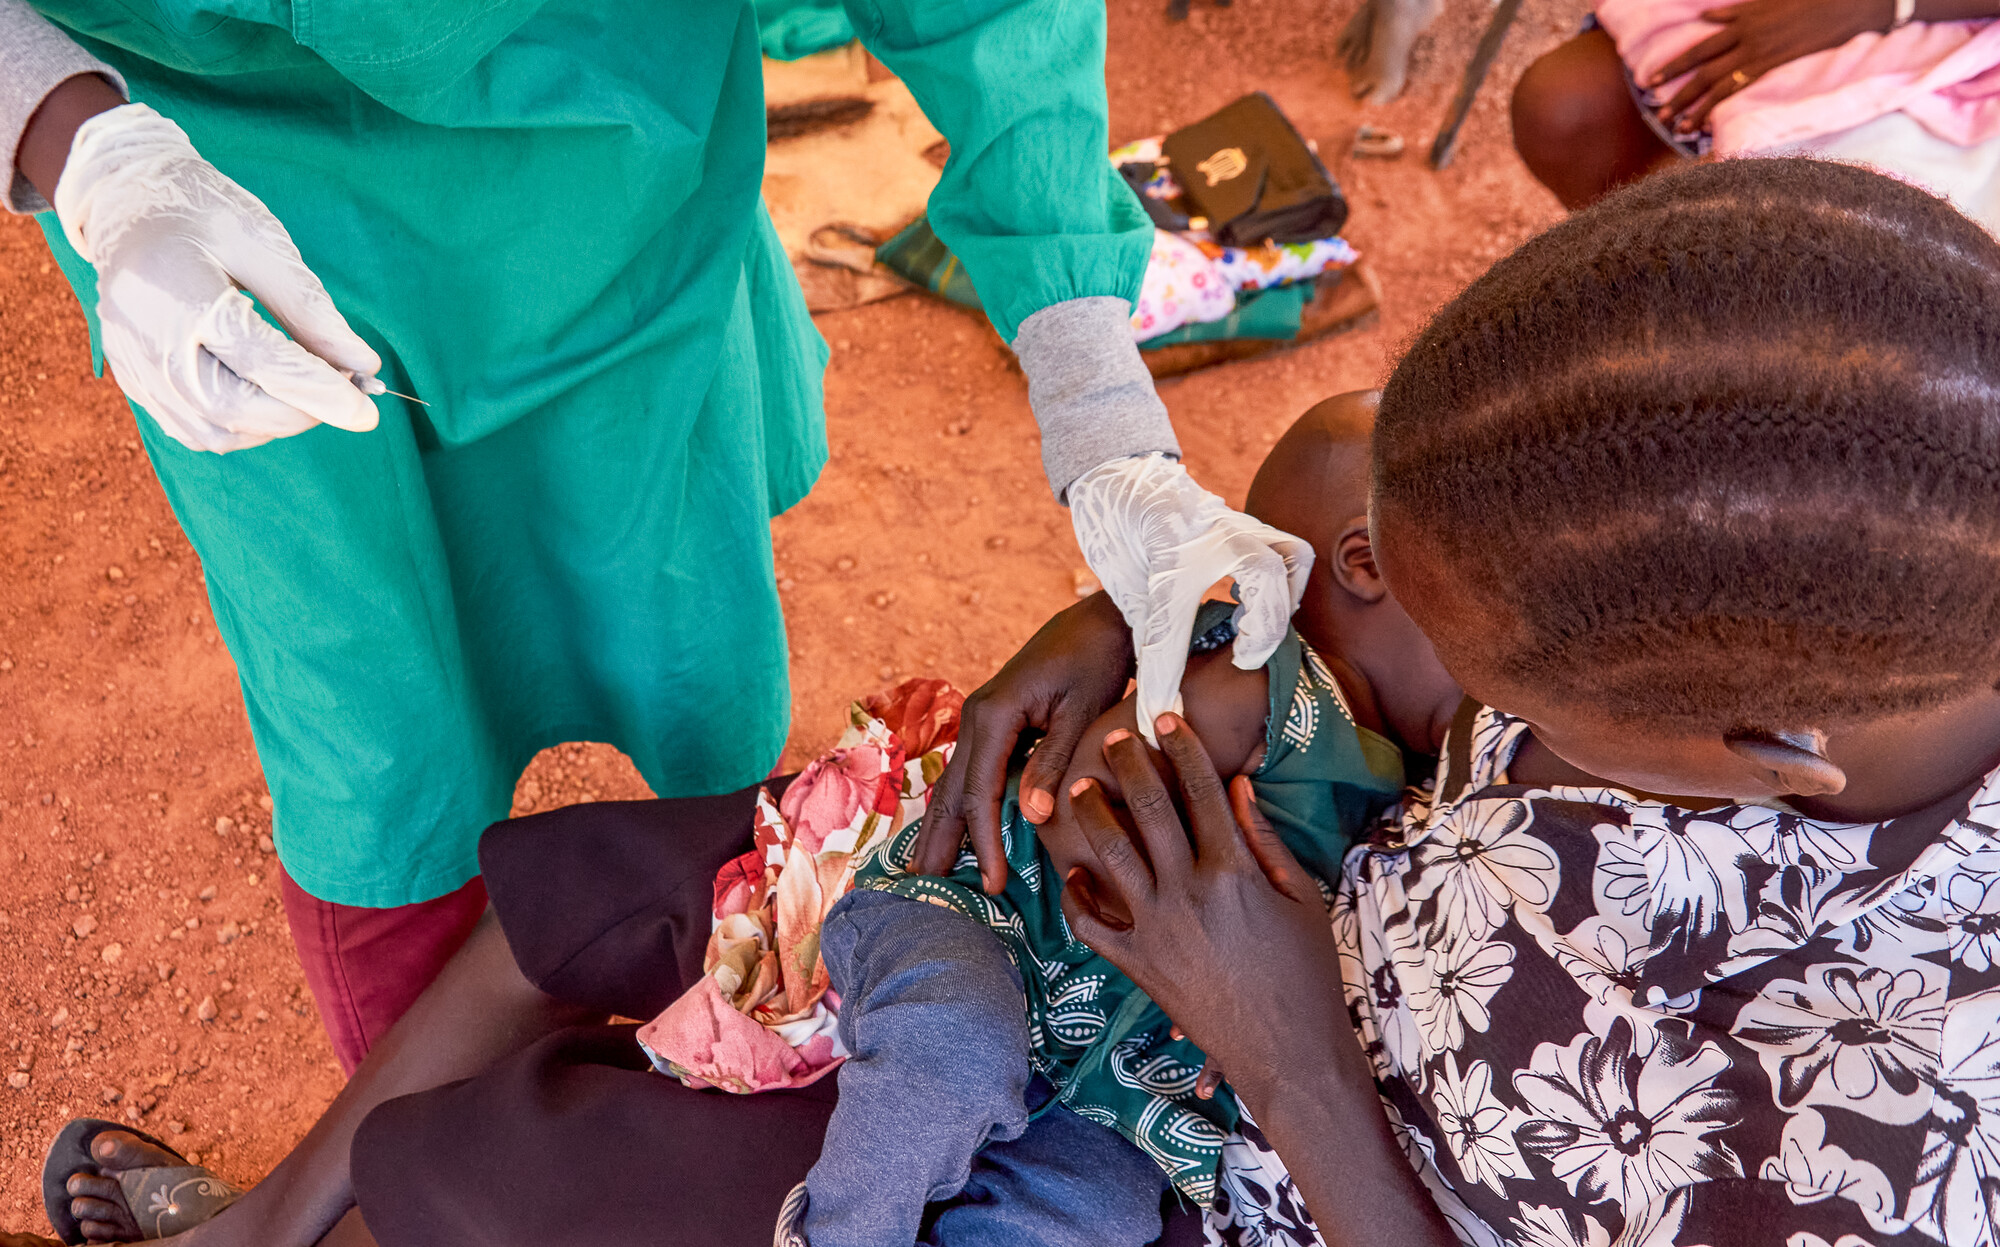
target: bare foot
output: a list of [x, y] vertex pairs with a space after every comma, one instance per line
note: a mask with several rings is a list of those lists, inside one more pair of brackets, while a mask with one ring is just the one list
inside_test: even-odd
[[106, 1130], [92, 1141], [91, 1154], [102, 1173], [96, 1175], [80, 1172], [69, 1177], [65, 1185], [70, 1198], [70, 1210], [89, 1242], [132, 1242], [145, 1235], [139, 1220], [143, 1215], [156, 1233], [164, 1223], [187, 1229], [188, 1211], [175, 1201], [181, 1197], [210, 1203], [224, 1187], [219, 1181], [198, 1175], [152, 1196], [161, 1206], [133, 1211], [118, 1176], [126, 1171], [153, 1168], [188, 1168], [187, 1160], [123, 1130]]
[[1353, 95], [1373, 104], [1384, 104], [1398, 97], [1406, 85], [1410, 53], [1415, 41], [1440, 14], [1442, 0], [1365, 0], [1344, 28], [1337, 47], [1347, 63]]

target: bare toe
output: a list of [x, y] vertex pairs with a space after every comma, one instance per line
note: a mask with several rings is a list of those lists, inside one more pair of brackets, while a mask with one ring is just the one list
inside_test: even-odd
[[122, 1200], [114, 1202], [90, 1198], [73, 1198], [70, 1203], [71, 1216], [76, 1217], [87, 1238], [93, 1241], [131, 1241], [139, 1238], [139, 1230], [135, 1220], [131, 1217]]
[[88, 1242], [134, 1241], [140, 1237], [140, 1227], [126, 1203], [124, 1192], [115, 1175], [127, 1170], [186, 1164], [180, 1157], [125, 1130], [106, 1130], [92, 1141], [90, 1153], [102, 1172], [98, 1174], [79, 1172], [71, 1175], [64, 1184], [70, 1198], [70, 1211]]
[[66, 1193], [75, 1198], [92, 1198], [100, 1200], [114, 1201], [121, 1197], [122, 1191], [115, 1179], [89, 1173], [79, 1172], [71, 1175], [65, 1184]]
[[106, 1130], [93, 1141], [91, 1151], [94, 1160], [105, 1170], [115, 1172], [131, 1169], [183, 1165], [185, 1161], [171, 1152], [124, 1130]]

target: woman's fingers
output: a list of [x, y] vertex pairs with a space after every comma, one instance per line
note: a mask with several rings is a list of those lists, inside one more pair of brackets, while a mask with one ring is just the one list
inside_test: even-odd
[[1680, 133], [1691, 133], [1700, 127], [1695, 118], [1705, 116], [1715, 103], [1735, 89], [1736, 85], [1731, 76], [1736, 70], [1733, 57], [1704, 65], [1691, 76], [1672, 100], [1658, 111], [1657, 115], [1664, 124]]
[[1715, 58], [1705, 61], [1694, 67], [1674, 95], [1655, 113], [1663, 121], [1672, 121], [1680, 117], [1720, 85], [1729, 83], [1729, 76], [1736, 68], [1737, 53], [1733, 48]]
[[[1184, 878], [1194, 862], [1188, 836], [1165, 779], [1159, 773], [1139, 736], [1119, 728], [1104, 737], [1104, 754], [1119, 785], [1123, 802], [1135, 825], [1154, 876]], [[1180, 722], [1171, 716], [1161, 715], [1158, 723]]]
[[1224, 786], [1199, 738], [1183, 718], [1170, 714], [1160, 716], [1155, 730], [1162, 750], [1174, 767], [1193, 831], [1194, 843], [1202, 861], [1212, 864], [1227, 864], [1238, 859], [1240, 835], [1232, 817]]
[[1730, 70], [1728, 75], [1715, 82], [1681, 117], [1678, 126], [1685, 132], [1692, 133], [1700, 130], [1707, 124], [1710, 114], [1721, 103], [1757, 80], [1770, 66], [1763, 64], [1739, 60]]
[[1053, 814], [1055, 793], [1068, 771], [1076, 749], [1085, 731], [1096, 718], [1100, 710], [1079, 703], [1076, 699], [1064, 697], [1051, 714], [1046, 734], [1033, 750], [1024, 767], [1020, 787], [1020, 803], [1024, 816], [1039, 827]]
[[1736, 47], [1740, 37], [1732, 27], [1722, 29], [1699, 42], [1658, 70], [1645, 85], [1649, 87], [1657, 87], [1723, 55]]
[[1121, 912], [1119, 906], [1112, 904], [1103, 892], [1100, 885], [1085, 865], [1079, 865], [1071, 868], [1065, 879], [1065, 900], [1074, 896], [1077, 911], [1107, 930], [1120, 933], [1130, 931], [1133, 925], [1128, 915]]
[[1129, 942], [1133, 937], [1133, 928], [1110, 916], [1101, 902], [1097, 883], [1086, 868], [1079, 866], [1070, 871], [1059, 901], [1062, 912], [1072, 934], [1087, 946], [1121, 967], [1129, 963], [1130, 951]]
[[1070, 791], [1072, 810], [1105, 876], [1102, 881], [1121, 892], [1128, 909], [1136, 910], [1136, 902], [1152, 896], [1155, 888], [1154, 872], [1129, 834], [1113, 814], [1100, 785], [1092, 778], [1077, 781]]
[[1230, 784], [1229, 793], [1231, 813], [1241, 832], [1243, 843], [1274, 888], [1293, 901], [1300, 903], [1320, 900], [1318, 887], [1256, 806], [1254, 788], [1248, 776], [1237, 776]]
[[969, 698], [961, 720], [962, 730], [951, 759], [933, 791], [913, 851], [913, 867], [919, 874], [944, 875], [951, 870], [968, 835], [979, 863], [984, 890], [998, 894], [1009, 876], [999, 819], [1007, 765], [1021, 733], [1028, 724], [1026, 714], [1017, 707], [1005, 718], [995, 719], [988, 703], [977, 694]]
[[1212, 1099], [1226, 1077], [1222, 1068], [1213, 1060], [1206, 1059], [1197, 1080], [1195, 1091], [1197, 1098], [1205, 1100]]

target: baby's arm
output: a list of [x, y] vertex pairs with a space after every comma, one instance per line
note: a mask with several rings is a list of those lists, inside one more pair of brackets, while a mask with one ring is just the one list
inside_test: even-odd
[[[1246, 671], [1235, 667], [1226, 648], [1190, 657], [1182, 687], [1185, 717], [1208, 751], [1218, 774], [1226, 777], [1249, 772], [1262, 764], [1269, 711], [1269, 671], [1261, 667]], [[1064, 879], [1074, 865], [1093, 860], [1091, 850], [1075, 820], [1067, 789], [1083, 778], [1097, 779], [1115, 804], [1122, 794], [1103, 757], [1102, 740], [1115, 729], [1137, 732], [1135, 699], [1129, 696], [1087, 728], [1057, 797], [1055, 812], [1038, 833], [1059, 879]], [[1162, 765], [1164, 756], [1154, 751], [1155, 765]]]

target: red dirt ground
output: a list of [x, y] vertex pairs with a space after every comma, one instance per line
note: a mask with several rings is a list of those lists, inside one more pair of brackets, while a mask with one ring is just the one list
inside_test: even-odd
[[[136, 1119], [239, 1182], [258, 1178], [303, 1132], [341, 1083], [289, 947], [268, 856], [268, 808], [230, 658], [216, 639], [197, 564], [138, 448], [132, 415], [111, 383], [92, 378], [82, 318], [29, 220], [0, 218], [0, 839], [0, 995], [6, 1084], [0, 1087], [0, 1229], [42, 1229], [36, 1174], [44, 1144], [67, 1117], [88, 1114]], [[788, 758], [801, 761], [832, 739], [847, 701], [896, 677], [935, 673], [971, 689], [1073, 593], [1072, 572], [1082, 566], [1066, 517], [1044, 486], [1023, 382], [1011, 357], [982, 319], [913, 295], [819, 320], [834, 350], [826, 387], [833, 458], [813, 495], [774, 525], [780, 584], [792, 636], [795, 724]], [[1263, 452], [1298, 413], [1329, 393], [1379, 383], [1395, 350], [1438, 304], [1560, 211], [1522, 169], [1507, 140], [1505, 95], [1528, 61], [1576, 29], [1582, 0], [1530, 0], [1466, 128], [1455, 165], [1433, 175], [1421, 157], [1489, 11], [1457, 0], [1417, 49], [1410, 90], [1396, 104], [1364, 114], [1350, 99], [1334, 45], [1351, 3], [1243, 0], [1170, 27], [1161, 0], [1112, 0], [1109, 81], [1115, 142], [1190, 122], [1252, 88], [1269, 90], [1325, 155], [1354, 206], [1348, 236], [1372, 259], [1388, 293], [1379, 323], [1287, 353], [1166, 383], [1162, 388], [1195, 476], [1238, 503]], [[519, 783], [517, 811], [646, 794], [630, 764], [606, 745], [571, 744], [543, 753]], [[1342, 155], [1363, 119], [1404, 132], [1411, 150], [1398, 161], [1355, 161]]]

